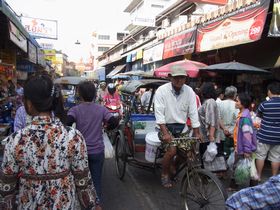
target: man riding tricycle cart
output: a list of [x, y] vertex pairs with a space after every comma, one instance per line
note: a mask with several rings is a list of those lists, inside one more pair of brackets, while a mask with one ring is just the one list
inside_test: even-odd
[[[127, 164], [149, 170], [154, 170], [158, 168], [162, 168], [161, 182], [164, 187], [171, 187], [178, 176], [182, 172], [180, 192], [184, 201], [185, 209], [225, 209], [225, 200], [227, 196], [222, 184], [216, 176], [209, 171], [201, 168], [200, 158], [196, 148], [199, 143], [199, 134], [198, 130], [199, 124], [196, 106], [196, 98], [194, 93], [190, 87], [185, 85], [186, 79], [186, 73], [176, 70], [177, 74], [171, 74], [171, 83], [166, 80], [152, 79], [132, 80], [127, 82], [121, 89], [123, 107], [124, 111], [123, 117], [116, 135], [115, 155], [115, 159], [117, 174], [120, 179], [124, 178]], [[139, 109], [135, 108], [132, 102], [135, 92], [141, 88], [147, 88], [152, 89], [149, 105], [139, 113]], [[189, 136], [190, 130], [187, 130], [186, 121], [189, 116], [193, 126], [193, 136]], [[133, 113], [132, 110], [137, 110], [138, 113]]]

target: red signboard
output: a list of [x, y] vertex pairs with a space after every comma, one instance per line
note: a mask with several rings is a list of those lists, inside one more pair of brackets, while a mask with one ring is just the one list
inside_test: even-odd
[[165, 39], [164, 43], [163, 58], [164, 59], [180, 55], [189, 54], [194, 52], [195, 41], [196, 33], [196, 27], [194, 27], [180, 33], [173, 36], [169, 38]]
[[197, 30], [196, 49], [197, 52], [201, 52], [233, 46], [247, 43], [256, 41], [260, 39], [264, 28], [265, 23], [270, 2], [270, 0], [260, 0], [255, 3], [217, 18], [199, 25]]
[[186, 0], [189, 2], [201, 3], [208, 4], [223, 5], [227, 4], [228, 2], [228, 0]]

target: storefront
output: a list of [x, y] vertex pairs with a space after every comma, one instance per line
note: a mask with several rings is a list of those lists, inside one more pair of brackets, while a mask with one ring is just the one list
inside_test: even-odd
[[162, 41], [144, 49], [143, 56], [143, 60], [144, 70], [147, 71], [151, 71], [157, 68], [162, 65], [162, 60], [164, 44]]

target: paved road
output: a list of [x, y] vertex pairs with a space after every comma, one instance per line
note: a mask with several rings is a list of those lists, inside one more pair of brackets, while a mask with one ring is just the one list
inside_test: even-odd
[[128, 166], [127, 169], [126, 174], [123, 181], [118, 180], [116, 176], [115, 170], [115, 166], [113, 160], [106, 160], [105, 162], [103, 184], [103, 194], [104, 210], [136, 210], [140, 209], [147, 210], [180, 210], [184, 209], [182, 201], [179, 194], [179, 183], [177, 187], [171, 189], [167, 189], [163, 188], [160, 184], [160, 176], [159, 171], [155, 174], [149, 171]]
[[[140, 209], [145, 210], [183, 210], [184, 208], [182, 200], [179, 194], [179, 182], [177, 186], [171, 189], [166, 189], [161, 186], [160, 181], [160, 172], [159, 170], [155, 173], [142, 169], [134, 168], [136, 167], [127, 166], [126, 174], [123, 181], [121, 181], [117, 178], [115, 170], [115, 165], [113, 160], [106, 160], [104, 165], [103, 184], [103, 204], [104, 202], [103, 210], [136, 210]], [[270, 169], [267, 163], [264, 172], [264, 181], [270, 176]], [[228, 184], [228, 180], [224, 181], [225, 186], [229, 185]]]

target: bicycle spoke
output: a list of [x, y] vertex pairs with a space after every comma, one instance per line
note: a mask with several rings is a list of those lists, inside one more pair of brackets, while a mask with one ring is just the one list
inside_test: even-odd
[[221, 188], [221, 184], [217, 181], [215, 181], [215, 177], [211, 173], [207, 171], [202, 169], [198, 169], [197, 171], [192, 171], [192, 173], [191, 173], [186, 187], [185, 202], [186, 209], [202, 209], [209, 210], [207, 209], [214, 210], [224, 210], [225, 208], [225, 199], [224, 194]]

